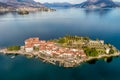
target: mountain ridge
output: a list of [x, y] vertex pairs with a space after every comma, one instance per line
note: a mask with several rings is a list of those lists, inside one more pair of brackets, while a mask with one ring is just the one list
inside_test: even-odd
[[110, 8], [119, 7], [118, 3], [114, 2], [111, 0], [87, 0], [83, 2], [78, 4], [73, 4], [66, 2], [62, 2], [48, 3], [44, 3], [42, 4], [48, 7], [71, 7], [84, 8]]
[[37, 2], [36, 2], [33, 0], [0, 0], [1, 3], [4, 3], [13, 7], [18, 7], [22, 6], [31, 7], [44, 7], [41, 3]]
[[74, 7], [87, 8], [112, 8], [117, 7], [117, 3], [116, 5], [112, 0], [88, 0], [84, 2], [79, 4], [74, 5]]
[[44, 3], [42, 4], [48, 7], [71, 7], [73, 4], [66, 2], [58, 2], [50, 3], [46, 2], [48, 3]]

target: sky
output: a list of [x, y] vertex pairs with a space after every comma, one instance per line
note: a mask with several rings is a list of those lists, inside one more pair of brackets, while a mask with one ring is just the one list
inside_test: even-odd
[[[51, 3], [54, 2], [63, 2], [76, 3], [80, 3], [84, 1], [87, 1], [85, 0], [34, 0], [42, 3], [47, 2]], [[115, 1], [120, 1], [120, 0], [112, 0]]]

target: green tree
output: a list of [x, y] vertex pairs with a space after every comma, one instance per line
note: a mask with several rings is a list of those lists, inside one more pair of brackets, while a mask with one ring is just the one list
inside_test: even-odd
[[20, 46], [10, 46], [6, 48], [8, 49], [6, 50], [11, 51], [16, 51], [20, 50]]
[[65, 43], [67, 41], [63, 38], [59, 38], [58, 41], [58, 43]]
[[83, 37], [84, 40], [90, 40], [90, 38], [88, 37]]
[[89, 56], [92, 57], [98, 56], [98, 53], [96, 49], [94, 48], [90, 48], [86, 47], [85, 46], [84, 51], [89, 58]]
[[114, 50], [111, 48], [109, 52], [109, 54], [114, 54]]
[[35, 52], [36, 51], [39, 51], [39, 47], [34, 47]]

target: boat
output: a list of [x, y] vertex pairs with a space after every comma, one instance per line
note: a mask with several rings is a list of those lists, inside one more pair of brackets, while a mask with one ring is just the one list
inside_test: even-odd
[[15, 56], [11, 56], [12, 59], [16, 57]]

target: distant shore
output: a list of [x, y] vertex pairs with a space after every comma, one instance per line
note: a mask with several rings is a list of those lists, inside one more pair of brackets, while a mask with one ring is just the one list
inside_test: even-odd
[[1, 7], [0, 10], [1, 13], [10, 12], [15, 12], [21, 15], [25, 15], [30, 13], [31, 12], [35, 12], [39, 11], [46, 12], [52, 12], [57, 10], [45, 7], [38, 8], [26, 7], [18, 7], [20, 8], [8, 7], [9, 8], [5, 7], [7, 8]]

